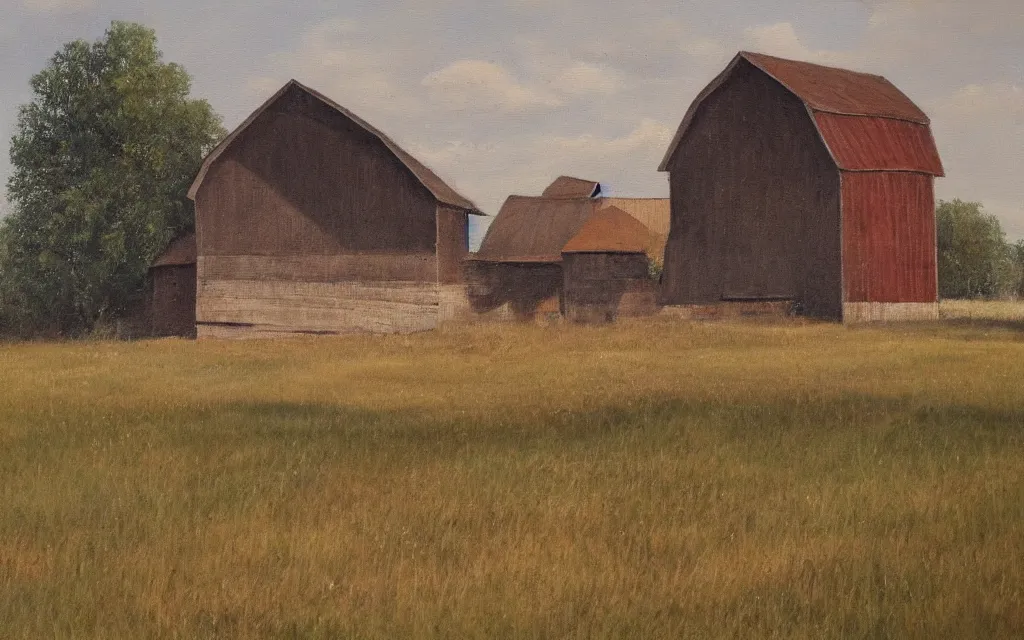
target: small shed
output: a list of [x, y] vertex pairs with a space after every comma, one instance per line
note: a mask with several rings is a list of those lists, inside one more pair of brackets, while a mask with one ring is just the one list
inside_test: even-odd
[[197, 259], [195, 234], [191, 232], [173, 240], [166, 249], [152, 264], [149, 269], [149, 310], [150, 334], [156, 336], [171, 336], [196, 337], [196, 265]]
[[633, 217], [617, 207], [606, 207], [593, 214], [574, 237], [569, 240], [562, 249], [564, 316], [571, 321], [592, 323], [611, 322], [620, 317], [650, 315], [657, 311], [657, 293], [649, 269], [649, 255], [659, 244], [657, 235]]
[[671, 305], [703, 305], [736, 302], [789, 301], [807, 315], [843, 321], [937, 317], [937, 271], [933, 181], [944, 173], [927, 117], [905, 94], [881, 76], [741, 51], [720, 75], [699, 94], [686, 113], [659, 168], [670, 173], [671, 227], [666, 247], [662, 289], [664, 302]]

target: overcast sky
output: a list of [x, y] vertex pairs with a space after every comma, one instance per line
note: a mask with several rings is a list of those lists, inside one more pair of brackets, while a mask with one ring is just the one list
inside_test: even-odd
[[667, 197], [667, 177], [655, 169], [693, 97], [742, 49], [861, 70], [886, 76], [928, 113], [948, 176], [937, 180], [937, 197], [977, 200], [1000, 218], [1011, 239], [1024, 237], [1024, 4], [1021, 0], [755, 0], [604, 2], [577, 0], [347, 0], [159, 1], [149, 0], [0, 0], [0, 178], [5, 183], [10, 170], [7, 151], [18, 105], [31, 99], [27, 81], [66, 40], [99, 38], [111, 20], [133, 20], [155, 28], [166, 60], [183, 64], [194, 78], [193, 94], [209, 99], [230, 129], [291, 77], [325, 93], [391, 136], [492, 216], [509, 193], [536, 194], [558, 174], [569, 174], [598, 180], [614, 195]]

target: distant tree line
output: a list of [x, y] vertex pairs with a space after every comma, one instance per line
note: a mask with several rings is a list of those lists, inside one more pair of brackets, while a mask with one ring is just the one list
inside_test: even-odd
[[1000, 298], [1024, 296], [1024, 240], [1009, 243], [997, 217], [985, 212], [981, 203], [956, 200], [940, 201], [936, 210], [939, 295], [944, 298]]

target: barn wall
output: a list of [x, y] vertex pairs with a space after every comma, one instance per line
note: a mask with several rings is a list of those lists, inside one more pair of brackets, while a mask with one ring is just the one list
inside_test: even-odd
[[155, 267], [150, 270], [151, 285], [150, 302], [151, 334], [157, 336], [175, 336], [194, 337], [196, 333], [196, 265], [174, 265]]
[[700, 105], [669, 166], [672, 220], [666, 252], [662, 285], [663, 299], [667, 304], [700, 304], [726, 300], [791, 298], [800, 302], [808, 314], [839, 318], [841, 311], [841, 275], [838, 174], [803, 104], [776, 82], [744, 61], [739, 64], [733, 74]]
[[200, 335], [270, 335], [280, 332], [416, 331], [435, 327], [438, 316], [438, 275], [451, 272], [448, 261], [440, 271], [436, 252], [439, 226], [447, 233], [442, 249], [447, 261], [457, 252], [452, 236], [459, 234], [459, 212], [439, 212], [436, 200], [383, 143], [344, 116], [295, 88], [259, 116], [211, 166], [196, 196], [198, 268], [197, 315]]
[[468, 212], [440, 205], [437, 208], [437, 278], [439, 283], [446, 284], [457, 284], [462, 282], [462, 262], [468, 253]]
[[931, 175], [903, 172], [878, 172], [856, 173], [843, 172], [843, 190], [844, 279], [847, 302], [883, 302], [928, 303], [937, 301], [937, 277], [933, 179]]
[[562, 266], [558, 263], [496, 263], [474, 261], [466, 263], [465, 270], [470, 305], [474, 313], [485, 314], [504, 309], [512, 319], [529, 320], [543, 315], [560, 313], [562, 306]]
[[656, 291], [648, 272], [648, 260], [646, 254], [608, 253], [572, 253], [563, 255], [564, 293], [564, 309], [566, 318], [575, 322], [599, 323], [613, 321], [617, 318], [654, 314], [657, 310]]
[[198, 248], [200, 255], [303, 255], [358, 251], [434, 251], [436, 203], [431, 195], [380, 141], [328, 107], [295, 89], [272, 106], [244, 131], [210, 168], [196, 196]]

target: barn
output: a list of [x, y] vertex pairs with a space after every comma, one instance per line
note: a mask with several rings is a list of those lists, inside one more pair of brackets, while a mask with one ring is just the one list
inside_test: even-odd
[[482, 215], [478, 208], [380, 131], [320, 93], [293, 80], [268, 99], [206, 157], [188, 195], [195, 202], [197, 263], [196, 321], [199, 336], [247, 337], [301, 333], [401, 332], [432, 329], [466, 298], [461, 287], [461, 262], [468, 251], [468, 215]]
[[671, 217], [662, 282], [663, 302], [672, 305], [718, 305], [740, 302], [787, 301], [808, 316], [844, 321], [937, 318], [937, 278], [933, 178], [945, 175], [926, 115], [906, 95], [881, 76], [742, 52], [699, 95], [686, 113], [658, 169], [669, 173]]
[[[508, 198], [488, 229], [478, 252], [468, 257], [466, 270], [472, 308], [479, 313], [502, 312], [503, 316], [523, 320], [562, 314], [583, 321], [647, 313], [655, 301], [649, 270], [649, 257], [660, 263], [669, 223], [668, 200], [601, 197], [600, 182], [560, 175], [539, 197], [514, 195]], [[640, 251], [623, 250], [623, 241], [631, 233], [644, 239]], [[625, 284], [626, 273], [641, 273], [639, 269], [621, 266], [624, 261], [631, 264], [641, 262], [644, 284], [639, 281]], [[567, 308], [566, 292], [574, 291], [574, 302]], [[610, 288], [602, 297], [596, 293], [602, 285]], [[603, 305], [600, 312], [591, 309], [591, 305]], [[564, 267], [571, 263], [573, 267], [571, 275]], [[576, 244], [568, 244], [581, 235]]]
[[194, 233], [188, 233], [173, 240], [166, 249], [152, 264], [149, 269], [149, 308], [147, 314], [150, 326], [149, 334], [155, 336], [171, 336], [196, 337], [195, 309], [196, 305], [196, 245]]

